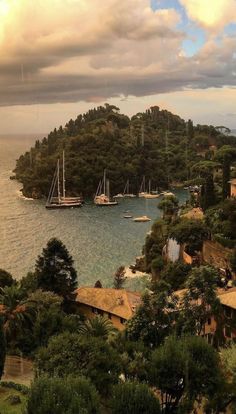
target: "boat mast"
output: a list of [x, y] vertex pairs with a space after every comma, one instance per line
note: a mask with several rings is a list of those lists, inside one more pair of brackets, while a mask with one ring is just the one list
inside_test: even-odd
[[110, 198], [110, 184], [108, 179], [107, 181], [107, 196], [109, 200]]
[[151, 180], [149, 178], [149, 195], [151, 192]]
[[63, 168], [62, 173], [63, 189], [63, 200], [65, 197], [65, 160], [64, 149], [63, 151]]
[[103, 184], [104, 190], [104, 195], [106, 195], [106, 169], [104, 169], [104, 175], [103, 180], [104, 180]]
[[60, 188], [60, 161], [58, 158], [57, 171], [57, 178], [58, 194], [58, 201], [60, 204], [61, 199]]

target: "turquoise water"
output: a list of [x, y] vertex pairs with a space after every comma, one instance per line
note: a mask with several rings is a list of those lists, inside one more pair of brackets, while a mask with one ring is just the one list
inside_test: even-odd
[[[0, 253], [0, 267], [11, 272], [15, 278], [19, 279], [29, 271], [34, 269], [35, 260], [51, 237], [60, 238], [73, 256], [78, 274], [79, 284], [92, 285], [96, 280], [101, 279], [103, 286], [111, 286], [114, 273], [120, 265], [128, 265], [134, 262], [136, 256], [140, 255], [146, 234], [150, 229], [154, 220], [161, 215], [157, 207], [159, 199], [146, 200], [142, 199], [126, 199], [121, 201], [118, 206], [110, 207], [97, 207], [90, 203], [80, 209], [60, 210], [46, 210], [43, 201], [27, 200], [20, 196], [21, 185], [15, 181], [9, 180], [15, 161], [20, 154], [25, 151], [34, 140], [30, 137], [22, 137], [0, 137], [0, 189], [1, 193], [0, 202], [0, 232], [1, 236]], [[125, 211], [129, 211], [133, 216], [148, 215], [153, 221], [146, 223], [136, 223], [123, 217]], [[182, 202], [186, 199], [186, 191], [176, 189], [176, 193]]]

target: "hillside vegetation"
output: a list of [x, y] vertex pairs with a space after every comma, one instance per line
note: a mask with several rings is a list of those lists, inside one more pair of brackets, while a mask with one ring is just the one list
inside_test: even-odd
[[82, 115], [53, 131], [41, 141], [36, 141], [34, 146], [18, 159], [15, 170], [16, 178], [23, 183], [23, 191], [26, 196], [40, 197], [47, 196], [58, 158], [62, 158], [62, 151], [65, 150], [66, 162], [66, 186], [68, 195], [77, 195], [92, 196], [95, 192], [105, 167], [110, 180], [112, 193], [122, 192], [126, 181], [129, 178], [132, 192], [137, 192], [143, 175], [152, 180], [153, 188], [167, 188], [170, 183], [178, 182], [182, 183], [197, 177], [196, 172], [192, 171], [192, 166], [203, 159], [212, 159], [213, 145], [217, 148], [234, 143], [235, 138], [224, 133], [223, 127], [204, 126], [198, 125], [194, 128], [191, 120], [186, 122], [178, 116], [171, 113], [166, 110], [160, 110], [158, 106], [152, 107], [145, 112], [136, 114], [131, 119], [125, 115], [121, 114], [117, 107], [105, 104]]

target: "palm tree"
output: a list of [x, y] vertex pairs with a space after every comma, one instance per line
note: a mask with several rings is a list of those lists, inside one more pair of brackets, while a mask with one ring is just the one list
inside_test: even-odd
[[90, 336], [102, 338], [102, 339], [106, 340], [112, 335], [116, 333], [117, 331], [110, 320], [105, 317], [103, 317], [98, 315], [93, 318], [85, 321], [84, 323], [80, 325], [79, 330], [79, 334]]
[[0, 316], [3, 321], [3, 328], [7, 341], [15, 342], [16, 337], [18, 332], [23, 328], [24, 324], [28, 322], [32, 319], [33, 313], [32, 307], [31, 309], [26, 299], [25, 301], [24, 295], [20, 288], [16, 285], [11, 285], [13, 286], [2, 288], [0, 290]]

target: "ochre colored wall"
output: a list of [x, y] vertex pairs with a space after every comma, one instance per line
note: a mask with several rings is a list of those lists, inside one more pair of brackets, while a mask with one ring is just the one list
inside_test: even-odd
[[[85, 317], [89, 319], [93, 318], [97, 315], [91, 310], [94, 309], [90, 306], [78, 303], [78, 308]], [[116, 316], [117, 315], [110, 314], [110, 319], [115, 328], [121, 331], [125, 329], [125, 324], [122, 324], [120, 320], [120, 317]], [[109, 314], [107, 312], [103, 312], [103, 316], [109, 318]]]
[[236, 197], [236, 184], [231, 184], [231, 197]]

